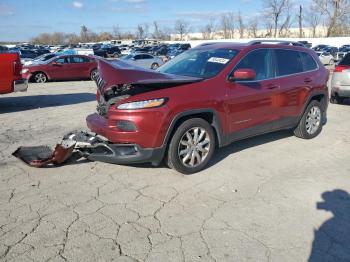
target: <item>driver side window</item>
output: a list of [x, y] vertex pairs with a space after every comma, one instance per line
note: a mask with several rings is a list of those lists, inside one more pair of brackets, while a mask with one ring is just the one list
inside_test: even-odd
[[271, 59], [270, 50], [268, 49], [258, 49], [253, 51], [252, 51], [245, 56], [236, 66], [233, 71], [233, 72], [237, 70], [238, 69], [251, 69], [255, 71], [256, 75], [255, 81], [256, 80], [257, 81], [267, 79], [274, 77], [272, 63], [271, 64]]
[[60, 58], [55, 61], [55, 62], [60, 64], [64, 64], [65, 62], [65, 58]]

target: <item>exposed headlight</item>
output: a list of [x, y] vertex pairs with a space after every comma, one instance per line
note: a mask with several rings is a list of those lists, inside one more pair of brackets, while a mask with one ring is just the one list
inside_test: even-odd
[[152, 108], [161, 106], [165, 103], [167, 99], [165, 98], [159, 98], [161, 99], [156, 99], [150, 100], [133, 102], [121, 104], [116, 108], [120, 109], [125, 110], [133, 109], [137, 109]]
[[28, 72], [30, 70], [28, 69], [22, 69], [21, 73], [24, 74]]

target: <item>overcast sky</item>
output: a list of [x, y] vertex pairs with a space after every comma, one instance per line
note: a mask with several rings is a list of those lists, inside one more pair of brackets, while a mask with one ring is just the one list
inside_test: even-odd
[[208, 17], [225, 12], [241, 10], [243, 17], [250, 17], [257, 13], [262, 7], [261, 1], [253, 0], [74, 0], [0, 0], [0, 41], [21, 41], [28, 40], [32, 37], [43, 32], [51, 32], [58, 31], [68, 33], [80, 33], [80, 26], [84, 24], [90, 29], [96, 32], [107, 31], [112, 31], [113, 25], [118, 25], [122, 31], [129, 31], [134, 32], [137, 25], [141, 23], [151, 23], [157, 20], [162, 27], [173, 28], [175, 19], [184, 19], [191, 23], [194, 29], [205, 24]]

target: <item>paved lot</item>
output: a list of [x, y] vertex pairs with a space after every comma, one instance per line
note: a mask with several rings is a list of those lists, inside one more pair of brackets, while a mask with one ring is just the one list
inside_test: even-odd
[[38, 169], [28, 167], [10, 155], [18, 146], [43, 144], [54, 145], [68, 131], [86, 129], [84, 116], [95, 110], [94, 84], [88, 81], [51, 83], [41, 85], [31, 84], [27, 93], [0, 96], [0, 260], [7, 261], [224, 261], [350, 261], [350, 196], [345, 192], [350, 192], [350, 105], [330, 105], [327, 124], [319, 137], [310, 141], [301, 140], [285, 132], [279, 132], [236, 143], [218, 151], [212, 165], [203, 172], [186, 177], [165, 167], [154, 168], [146, 165], [131, 167], [84, 161], [56, 168]]

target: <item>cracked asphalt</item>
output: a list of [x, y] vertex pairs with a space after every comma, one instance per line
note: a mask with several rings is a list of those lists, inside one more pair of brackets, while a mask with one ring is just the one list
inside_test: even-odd
[[307, 141], [296, 138], [287, 131], [274, 133], [235, 143], [216, 152], [209, 168], [194, 175], [184, 176], [163, 166], [156, 168], [147, 165], [121, 166], [82, 160], [55, 168], [37, 169], [28, 167], [10, 155], [18, 146], [43, 145], [55, 145], [65, 133], [74, 130], [86, 130], [85, 116], [95, 110], [95, 84], [89, 81], [30, 84], [28, 92], [0, 96], [0, 261], [9, 261], [285, 261], [350, 261], [350, 205], [346, 194], [350, 191], [350, 105], [329, 105], [328, 122], [318, 138]]

